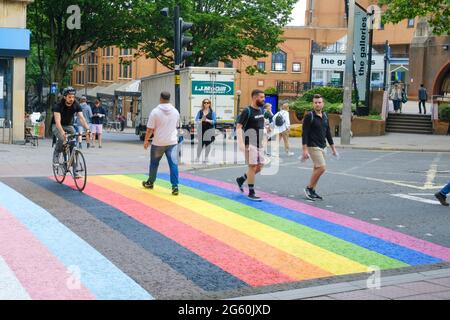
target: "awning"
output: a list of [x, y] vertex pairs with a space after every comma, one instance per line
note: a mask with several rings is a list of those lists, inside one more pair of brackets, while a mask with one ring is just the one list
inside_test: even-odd
[[103, 98], [115, 99], [115, 90], [120, 87], [123, 86], [123, 83], [114, 83], [107, 87], [101, 87], [101, 89], [99, 89], [96, 95], [98, 99]]
[[135, 80], [124, 84], [115, 90], [115, 96], [132, 97], [140, 97], [141, 95], [140, 85], [141, 81], [139, 80]]
[[87, 90], [87, 94], [86, 91], [84, 88], [77, 90], [76, 96], [79, 100], [82, 96], [86, 96], [89, 99], [96, 99], [97, 97], [97, 92], [103, 88], [105, 88], [101, 86], [95, 86], [97, 87], [89, 88]]

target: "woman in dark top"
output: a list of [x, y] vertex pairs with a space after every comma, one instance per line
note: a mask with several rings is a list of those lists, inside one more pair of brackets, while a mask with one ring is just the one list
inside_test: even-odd
[[197, 125], [198, 141], [197, 158], [197, 162], [200, 161], [200, 157], [203, 149], [206, 147], [205, 156], [205, 162], [207, 162], [209, 154], [211, 150], [211, 145], [215, 139], [215, 134], [216, 116], [215, 112], [211, 108], [211, 102], [208, 98], [202, 101], [202, 109], [198, 113], [196, 117], [195, 121]]

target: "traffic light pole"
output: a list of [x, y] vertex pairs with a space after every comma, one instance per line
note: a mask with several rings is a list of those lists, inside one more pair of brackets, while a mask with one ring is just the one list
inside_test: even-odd
[[174, 42], [174, 52], [175, 58], [174, 56], [175, 66], [175, 107], [180, 113], [180, 89], [181, 77], [180, 73], [181, 63], [181, 46], [180, 39], [181, 35], [180, 14], [180, 7], [176, 5], [174, 12], [174, 29], [175, 33]]

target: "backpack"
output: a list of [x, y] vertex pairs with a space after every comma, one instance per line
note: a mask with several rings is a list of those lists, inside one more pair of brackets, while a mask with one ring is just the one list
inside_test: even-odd
[[[324, 119], [327, 126], [329, 125], [328, 122], [328, 117], [326, 112], [324, 112], [322, 113], [323, 117], [323, 121]], [[310, 112], [311, 116], [311, 124], [313, 123], [314, 119], [314, 114], [316, 114], [312, 111]]]
[[282, 114], [280, 112], [275, 119], [275, 125], [278, 127], [280, 127], [284, 125], [285, 124], [285, 120]]
[[[252, 110], [250, 109], [252, 109], [250, 106], [246, 108], [248, 113], [247, 121], [243, 125], [243, 130], [246, 131], [246, 128], [249, 120], [252, 114]], [[241, 114], [239, 116], [238, 114], [236, 121], [236, 125], [240, 122], [240, 118]]]

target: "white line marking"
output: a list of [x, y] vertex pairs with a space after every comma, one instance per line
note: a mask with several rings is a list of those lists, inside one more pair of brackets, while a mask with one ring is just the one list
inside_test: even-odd
[[425, 185], [424, 183], [424, 188], [430, 188], [434, 186], [434, 184], [433, 182], [435, 178], [437, 173], [437, 169], [438, 163], [441, 157], [442, 153], [438, 153], [431, 165], [429, 170], [427, 172], [427, 179]]
[[425, 236], [431, 237], [434, 235], [430, 233], [426, 233], [428, 234], [425, 234]]
[[397, 225], [398, 228], [406, 228], [406, 226], [401, 225]]
[[408, 193], [408, 195], [415, 196], [434, 196], [434, 194], [424, 193]]
[[380, 221], [380, 219], [378, 218], [371, 218], [372, 221]]
[[411, 200], [420, 202], [430, 204], [440, 205], [441, 204], [437, 201], [426, 199], [418, 197], [402, 194], [391, 194], [392, 196], [401, 198]]

